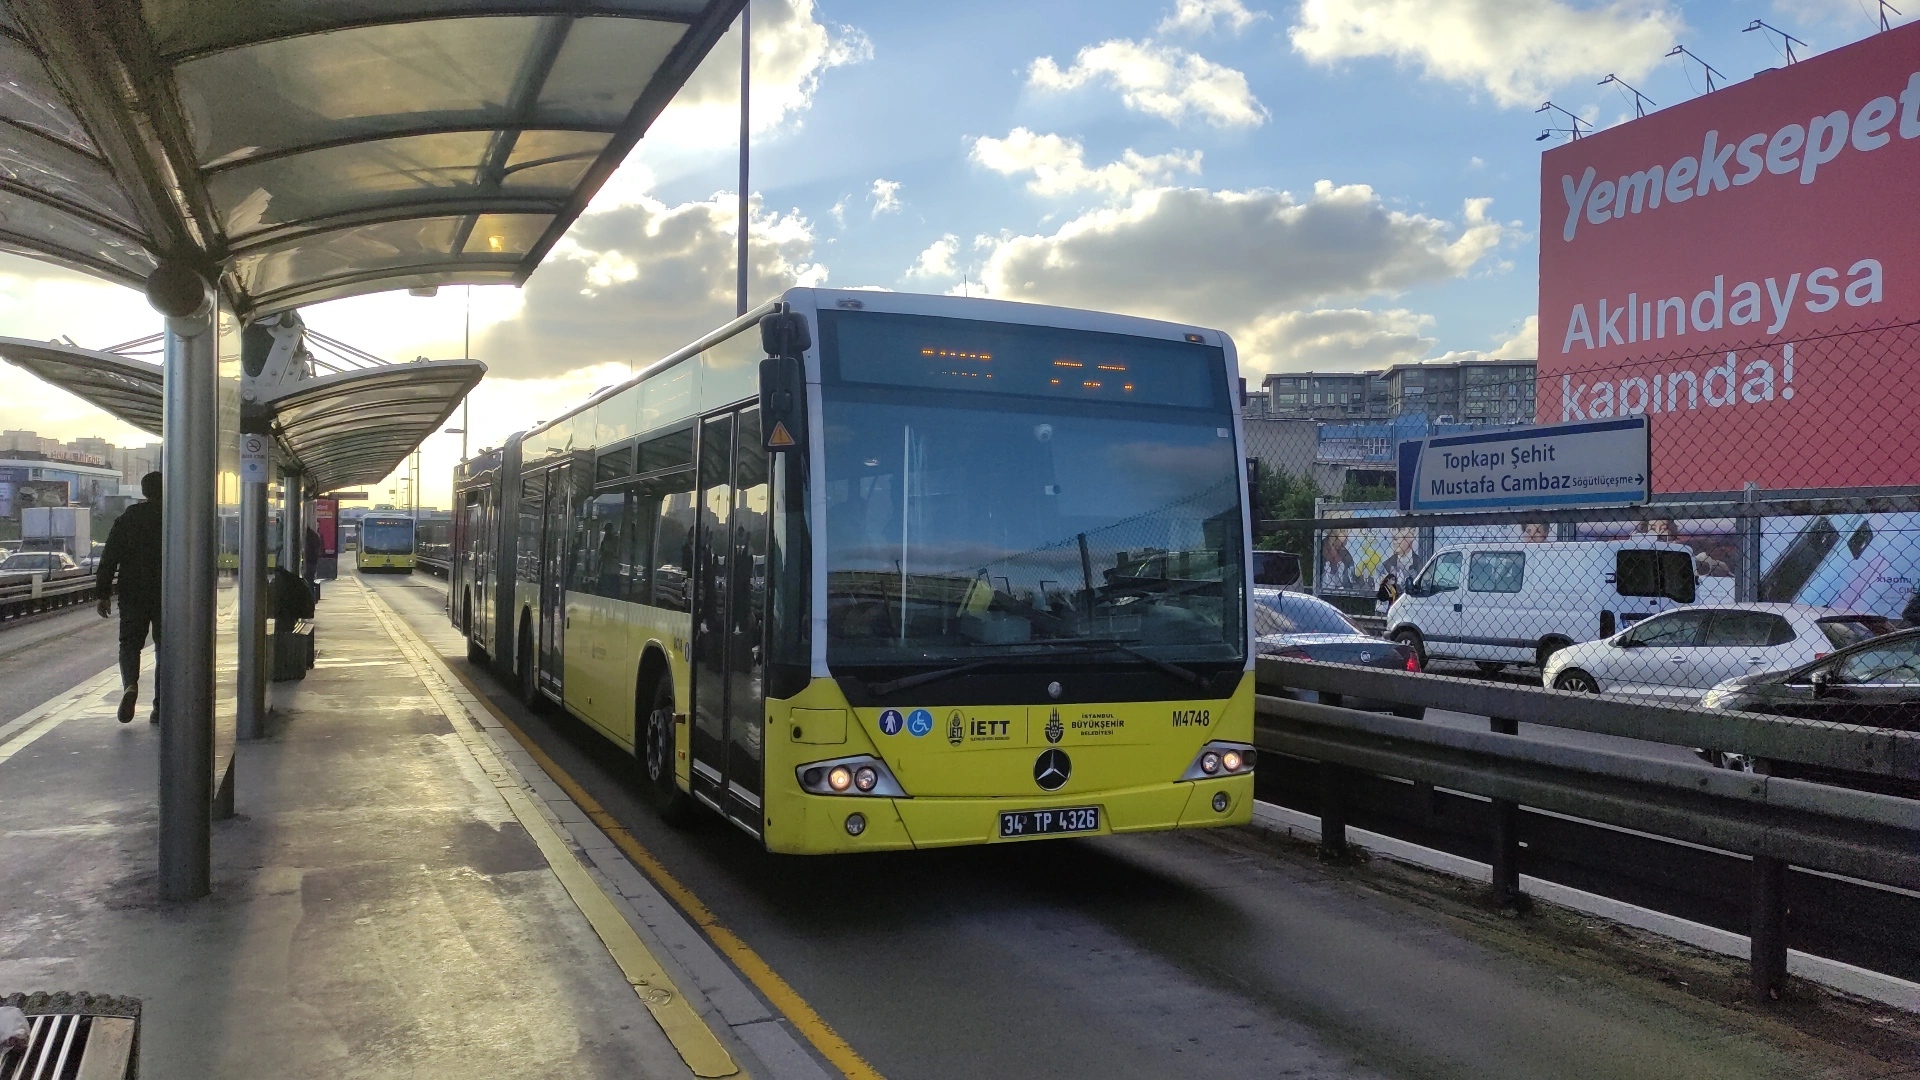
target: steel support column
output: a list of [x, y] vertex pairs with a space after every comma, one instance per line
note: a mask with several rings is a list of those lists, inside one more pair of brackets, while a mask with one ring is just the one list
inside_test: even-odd
[[266, 482], [243, 482], [241, 489], [239, 552], [239, 616], [236, 733], [238, 739], [254, 739], [262, 735], [266, 713], [266, 688], [271, 676], [266, 667], [267, 565], [267, 486]]
[[[1491, 801], [1490, 811], [1492, 824], [1490, 861], [1492, 894], [1496, 905], [1505, 910], [1527, 911], [1531, 902], [1521, 890], [1520, 879], [1519, 805], [1511, 800], [1496, 798]], [[1495, 717], [1490, 719], [1490, 729], [1497, 734], [1518, 735], [1518, 721]]]
[[162, 608], [159, 665], [165, 676], [159, 681], [157, 701], [160, 715], [159, 839], [159, 888], [163, 899], [196, 899], [210, 892], [217, 548], [217, 479], [218, 455], [217, 370], [213, 306], [201, 281], [198, 310], [166, 318], [164, 335]]
[[303, 505], [303, 494], [299, 474], [290, 472], [282, 474], [282, 534], [278, 565], [292, 574], [299, 575], [304, 533], [301, 517]]
[[1787, 907], [1785, 892], [1787, 865], [1782, 859], [1768, 856], [1754, 856], [1752, 866], [1752, 887], [1749, 931], [1750, 943], [1750, 991], [1753, 1001], [1766, 1004], [1780, 1000], [1786, 982], [1788, 951], [1785, 930]]
[[1348, 819], [1348, 789], [1353, 780], [1349, 771], [1338, 764], [1322, 761], [1317, 766], [1320, 837], [1319, 854], [1323, 860], [1345, 863], [1352, 857], [1347, 835]]

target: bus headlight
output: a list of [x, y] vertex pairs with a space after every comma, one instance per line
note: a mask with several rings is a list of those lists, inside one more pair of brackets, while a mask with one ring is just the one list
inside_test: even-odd
[[1214, 741], [1205, 745], [1179, 780], [1188, 781], [1244, 775], [1253, 772], [1256, 755], [1255, 749], [1244, 744]]
[[802, 790], [814, 794], [840, 796], [908, 797], [883, 761], [869, 754], [799, 765], [796, 769], [796, 775]]

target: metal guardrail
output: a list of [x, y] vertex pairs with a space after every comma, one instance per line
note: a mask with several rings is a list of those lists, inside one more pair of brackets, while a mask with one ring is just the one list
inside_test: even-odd
[[34, 613], [87, 602], [92, 598], [95, 587], [95, 575], [89, 572], [50, 579], [43, 575], [37, 575], [30, 582], [14, 585], [0, 586], [0, 620], [7, 620]]
[[1260, 683], [1494, 717], [1510, 721], [1578, 730], [1684, 747], [1734, 751], [1758, 757], [1909, 780], [1920, 780], [1920, 732], [1870, 728], [1765, 715], [1650, 704], [1625, 699], [1430, 674], [1420, 674], [1289, 659], [1260, 659]]
[[1553, 691], [1302, 661], [1260, 659], [1257, 676], [1263, 691], [1286, 687], [1493, 716], [1486, 732], [1260, 694], [1256, 743], [1260, 749], [1318, 763], [1324, 853], [1345, 858], [1351, 771], [1446, 787], [1493, 800], [1491, 861], [1495, 897], [1505, 905], [1525, 906], [1519, 887], [1518, 808], [1527, 807], [1744, 855], [1752, 858], [1751, 979], [1756, 1000], [1777, 1000], [1786, 977], [1786, 869], [1793, 866], [1901, 888], [1920, 889], [1920, 801], [1800, 781], [1529, 739], [1516, 734], [1521, 721], [1683, 745], [1719, 745], [1791, 759], [1904, 776], [1916, 769], [1920, 736], [1608, 700]]

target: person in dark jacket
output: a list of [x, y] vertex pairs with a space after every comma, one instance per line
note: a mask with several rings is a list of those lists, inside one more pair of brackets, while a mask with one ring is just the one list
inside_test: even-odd
[[1903, 610], [1902, 617], [1910, 626], [1920, 627], [1920, 588], [1916, 588]]
[[301, 575], [311, 588], [317, 581], [318, 565], [322, 557], [323, 548], [322, 539], [317, 527], [310, 525], [305, 530], [303, 557]]
[[[119, 663], [123, 689], [117, 717], [122, 724], [132, 721], [137, 704], [140, 657], [150, 632], [157, 646], [160, 632], [162, 516], [161, 511], [161, 473], [151, 472], [142, 477], [141, 488], [146, 500], [132, 505], [114, 522], [96, 571], [97, 606], [101, 617], [109, 617], [117, 580], [120, 603]], [[157, 706], [150, 720], [159, 720]]]

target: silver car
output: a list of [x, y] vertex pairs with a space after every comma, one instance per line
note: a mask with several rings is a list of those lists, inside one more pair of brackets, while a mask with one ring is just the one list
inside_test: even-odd
[[1896, 629], [1894, 621], [1872, 614], [1786, 603], [1743, 603], [1681, 607], [1646, 619], [1610, 637], [1566, 647], [1553, 654], [1543, 669], [1543, 685], [1563, 690], [1615, 693], [1687, 704], [1697, 702], [1703, 692], [1732, 678], [1799, 667], [1841, 648]]

